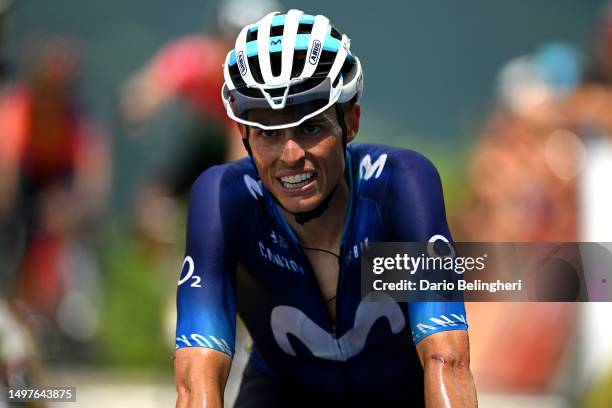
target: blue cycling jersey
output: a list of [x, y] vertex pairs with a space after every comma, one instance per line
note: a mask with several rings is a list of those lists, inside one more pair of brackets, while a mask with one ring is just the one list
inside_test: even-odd
[[347, 148], [347, 176], [350, 188], [350, 201], [342, 235], [335, 325], [330, 319], [313, 272], [296, 237], [281, 213], [274, 199], [262, 184], [252, 163], [248, 158], [206, 170], [195, 183], [191, 194], [188, 223], [186, 254], [177, 294], [178, 319], [175, 348], [195, 346], [213, 348], [231, 356], [234, 352], [236, 313], [240, 314], [253, 340], [252, 363], [261, 371], [284, 381], [301, 384], [338, 396], [373, 395], [380, 392], [401, 397], [423, 394], [423, 373], [414, 345], [430, 334], [447, 330], [468, 330], [463, 302], [370, 302], [361, 296], [360, 251], [368, 242], [425, 242], [435, 235], [450, 236], [446, 220], [440, 179], [434, 165], [421, 155], [412, 151], [378, 145], [351, 144]]

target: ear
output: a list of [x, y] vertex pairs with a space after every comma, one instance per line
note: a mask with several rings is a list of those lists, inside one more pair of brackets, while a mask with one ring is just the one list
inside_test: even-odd
[[356, 102], [349, 105], [345, 113], [345, 118], [347, 129], [347, 141], [350, 142], [355, 138], [358, 132], [359, 128], [361, 108], [359, 103]]
[[241, 137], [242, 138], [244, 138], [245, 134], [245, 125], [238, 122], [234, 122], [234, 123], [236, 126]]

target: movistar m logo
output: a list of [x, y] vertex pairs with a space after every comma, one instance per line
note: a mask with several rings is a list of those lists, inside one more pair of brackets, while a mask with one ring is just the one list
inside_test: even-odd
[[374, 175], [376, 179], [380, 176], [382, 172], [386, 162], [387, 154], [383, 154], [373, 163], [372, 163], [370, 155], [366, 155], [362, 160], [359, 167], [359, 177], [365, 180], [368, 180]]
[[238, 54], [237, 61], [239, 70], [241, 75], [243, 76], [246, 74], [247, 70], [247, 65], [245, 60], [243, 51], [240, 51]]
[[315, 323], [302, 311], [294, 307], [283, 305], [275, 307], [271, 314], [271, 325], [274, 338], [281, 349], [286, 353], [293, 356], [297, 355], [289, 339], [289, 334], [293, 335], [304, 344], [315, 357], [328, 360], [339, 361], [345, 361], [361, 352], [365, 346], [367, 338], [374, 324], [381, 318], [386, 319], [392, 332], [397, 335], [405, 328], [406, 321], [400, 306], [389, 296], [380, 292], [367, 294], [359, 304], [355, 313], [354, 326], [338, 339]]
[[312, 45], [311, 51], [309, 57], [309, 61], [312, 65], [316, 65], [318, 61], [321, 54], [321, 42], [317, 40], [315, 40]]
[[272, 40], [270, 41], [270, 45], [278, 45], [280, 44], [282, 40], [280, 39], [276, 39], [278, 40]]
[[252, 196], [257, 200], [258, 196], [263, 196], [263, 192], [261, 182], [254, 179], [249, 175], [245, 174], [243, 178], [244, 181], [247, 188]]

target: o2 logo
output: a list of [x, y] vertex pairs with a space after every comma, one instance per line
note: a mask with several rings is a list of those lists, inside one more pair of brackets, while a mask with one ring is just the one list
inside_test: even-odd
[[191, 280], [191, 287], [202, 288], [201, 281], [201, 276], [193, 276], [194, 270], [195, 269], [193, 260], [190, 256], [186, 256], [182, 266], [182, 271], [186, 270], [185, 269], [185, 265], [188, 265], [188, 269], [186, 274], [181, 274], [182, 276], [178, 282], [178, 286], [180, 286], [187, 282]]

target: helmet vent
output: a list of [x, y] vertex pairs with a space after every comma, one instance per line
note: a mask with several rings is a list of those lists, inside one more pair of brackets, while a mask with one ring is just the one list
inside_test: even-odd
[[273, 76], [278, 76], [281, 74], [282, 56], [282, 52], [272, 52], [274, 53], [270, 53], [270, 59], [271, 71]]
[[255, 29], [251, 30], [249, 30], [246, 37], [246, 41], [247, 43], [253, 41], [254, 41], [257, 39], [257, 35], [258, 31], [256, 27]]
[[334, 27], [332, 27], [331, 32], [331, 36], [336, 39], [340, 41], [342, 40], [342, 36], [338, 30]]
[[295, 78], [299, 76], [302, 72], [303, 71], [306, 59], [306, 50], [297, 50], [294, 54], [294, 58], [291, 75], [291, 78]]
[[312, 27], [313, 27], [312, 23], [300, 23], [298, 27], [297, 35], [298, 34], [310, 34], [312, 31]]
[[263, 84], [264, 82], [259, 63], [259, 60], [257, 56], [252, 56], [248, 58], [248, 62], [249, 66], [251, 69], [251, 76], [252, 74], [254, 80], [258, 83]]
[[273, 37], [278, 36], [282, 36], [284, 32], [284, 25], [280, 25], [278, 26], [274, 26], [270, 27], [270, 38]]
[[318, 64], [316, 70], [312, 76], [316, 78], [317, 77], [326, 77], [332, 66], [334, 62], [336, 56], [336, 52], [331, 51], [323, 50]]
[[238, 65], [234, 64], [229, 66], [229, 71], [231, 78], [233, 82], [237, 88], [245, 87], [246, 85], [239, 71]]

